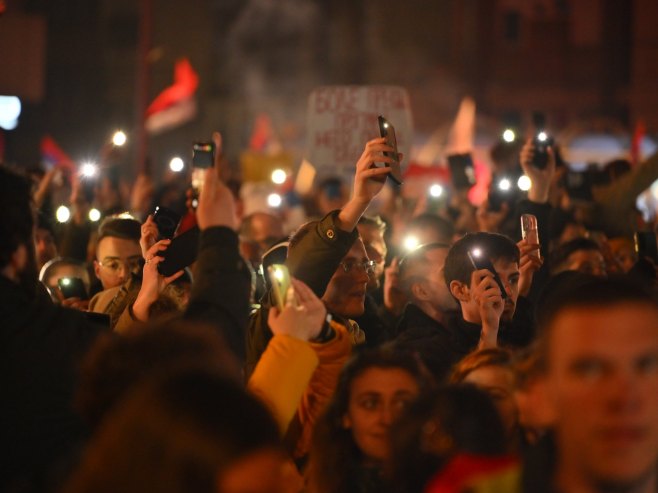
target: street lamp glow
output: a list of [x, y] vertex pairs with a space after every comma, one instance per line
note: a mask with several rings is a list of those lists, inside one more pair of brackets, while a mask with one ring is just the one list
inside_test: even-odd
[[88, 178], [91, 178], [95, 176], [98, 170], [96, 164], [91, 162], [86, 162], [82, 164], [80, 171], [81, 175]]
[[437, 198], [441, 197], [443, 193], [443, 187], [439, 184], [434, 184], [430, 187], [429, 192], [432, 197]]
[[419, 246], [419, 241], [417, 237], [413, 236], [410, 235], [405, 238], [403, 244], [404, 242], [404, 247], [406, 250], [411, 251], [415, 249]]
[[271, 179], [273, 183], [278, 184], [284, 184], [287, 178], [287, 175], [285, 171], [281, 169], [276, 169], [272, 172], [271, 177]]
[[184, 166], [184, 162], [180, 157], [176, 156], [170, 160], [169, 166], [172, 172], [179, 172], [183, 170]]
[[56, 209], [56, 218], [59, 223], [65, 223], [69, 220], [71, 215], [69, 210], [67, 206], [62, 205]]
[[511, 187], [511, 183], [509, 179], [505, 178], [504, 178], [500, 180], [498, 184], [498, 188], [502, 191], [506, 191], [510, 190]]
[[98, 209], [94, 208], [93, 208], [89, 210], [88, 216], [90, 221], [95, 222], [99, 221], [101, 217], [101, 213]]
[[510, 129], [506, 129], [503, 133], [502, 137], [505, 142], [510, 143], [514, 142], [516, 137], [516, 136], [514, 131]]
[[273, 193], [267, 197], [267, 202], [270, 207], [277, 208], [281, 206], [282, 202], [282, 198], [279, 194]]
[[127, 139], [126, 135], [123, 131], [119, 130], [120, 131], [115, 132], [113, 136], [112, 141], [115, 146], [122, 146], [126, 143]]
[[522, 175], [518, 180], [517, 184], [519, 189], [523, 191], [529, 191], [532, 185], [531, 179], [526, 175]]

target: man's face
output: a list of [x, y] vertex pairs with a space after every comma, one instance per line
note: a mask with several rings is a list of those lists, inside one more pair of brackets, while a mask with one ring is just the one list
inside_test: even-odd
[[430, 293], [430, 302], [437, 311], [445, 312], [457, 309], [458, 305], [446, 284], [444, 272], [445, 262], [449, 249], [447, 248], [436, 248], [428, 251], [425, 255], [428, 265], [427, 274], [425, 277], [426, 283], [426, 288]]
[[[363, 314], [366, 289], [370, 277], [362, 265], [368, 260], [362, 240], [358, 238], [342, 261], [342, 265], [338, 267], [329, 282], [322, 299], [327, 307], [328, 311], [347, 318], [357, 317]], [[344, 265], [350, 267], [348, 272], [344, 270]]]
[[96, 275], [103, 285], [103, 290], [122, 285], [129, 277], [130, 272], [141, 269], [142, 256], [141, 249], [137, 241], [112, 237], [105, 237], [98, 243], [96, 259], [94, 263], [94, 267]]
[[[502, 258], [495, 260], [492, 263], [502, 282], [508, 297], [504, 301], [505, 305], [501, 317], [501, 321], [509, 322], [513, 318], [519, 294], [518, 284], [519, 278], [519, 268], [517, 262]], [[471, 306], [466, 307], [470, 312], [475, 314], [479, 313], [479, 306], [477, 301], [471, 297], [467, 304]]]
[[589, 274], [597, 276], [606, 276], [606, 268], [605, 259], [599, 250], [577, 250], [568, 257], [565, 270], [571, 270], [580, 272], [585, 274]]
[[380, 228], [373, 226], [360, 224], [358, 227], [359, 234], [363, 242], [368, 258], [375, 262], [375, 270], [371, 277], [368, 287], [370, 291], [378, 288], [381, 280], [384, 273], [385, 263], [387, 252], [387, 247], [383, 237], [383, 233]]
[[647, 305], [627, 302], [603, 307], [582, 307], [566, 309], [556, 317], [551, 328], [547, 352], [546, 394], [555, 416], [555, 427], [559, 453], [559, 471], [568, 477], [577, 477], [596, 487], [626, 487], [640, 484], [655, 472], [658, 461], [658, 309]]

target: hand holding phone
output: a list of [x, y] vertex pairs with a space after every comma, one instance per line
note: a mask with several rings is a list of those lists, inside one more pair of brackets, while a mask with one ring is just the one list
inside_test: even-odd
[[289, 297], [289, 292], [291, 285], [291, 280], [288, 268], [283, 264], [272, 264], [267, 268], [268, 272], [268, 276], [271, 284], [275, 302], [279, 310], [283, 310], [288, 303], [292, 301]]
[[[535, 245], [539, 245], [538, 228], [537, 219], [535, 215], [529, 214], [523, 214], [521, 217], [521, 225], [522, 237], [528, 244]], [[540, 250], [535, 250], [529, 254], [539, 258], [540, 258]]]
[[172, 239], [174, 236], [181, 220], [181, 216], [174, 211], [168, 208], [160, 206], [157, 206], [153, 214], [153, 220], [157, 227], [159, 235], [159, 239]]
[[447, 158], [451, 174], [452, 183], [455, 189], [458, 190], [470, 189], [476, 183], [474, 167], [472, 157], [470, 153], [465, 153], [463, 154], [453, 154], [448, 156]]
[[88, 298], [87, 290], [83, 280], [81, 278], [73, 277], [63, 277], [58, 280], [58, 286], [62, 294], [64, 299], [74, 298], [78, 298], [81, 300], [87, 300]]
[[206, 171], [214, 165], [215, 153], [215, 144], [212, 142], [195, 142], [193, 145], [192, 160], [192, 186], [198, 196], [203, 186]]
[[378, 118], [379, 131], [382, 138], [386, 138], [386, 144], [395, 150], [392, 152], [384, 152], [384, 155], [391, 158], [394, 162], [390, 164], [384, 164], [392, 169], [388, 175], [390, 179], [399, 185], [403, 183], [402, 175], [399, 160], [395, 130], [392, 124], [386, 120], [381, 114]]
[[[287, 301], [283, 308], [273, 307], [268, 312], [268, 325], [275, 335], [285, 335], [307, 341], [317, 340], [325, 332], [331, 335], [331, 329], [329, 324], [330, 318], [322, 301], [315, 295], [311, 289], [302, 282], [288, 277], [291, 283], [287, 293]], [[278, 276], [273, 268], [273, 276]], [[283, 266], [278, 263], [278, 267]]]
[[484, 253], [479, 248], [475, 248], [467, 252], [467, 254], [475, 270], [480, 270], [485, 269], [490, 271], [493, 275], [495, 281], [500, 289], [502, 298], [505, 299], [508, 297], [504, 286], [490, 259], [484, 255]]

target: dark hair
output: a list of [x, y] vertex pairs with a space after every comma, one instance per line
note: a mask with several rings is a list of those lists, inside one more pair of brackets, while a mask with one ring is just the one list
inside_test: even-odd
[[119, 215], [106, 217], [100, 225], [98, 231], [98, 241], [99, 241], [106, 237], [113, 237], [131, 240], [139, 242], [141, 235], [141, 224], [136, 219]]
[[214, 373], [200, 370], [187, 370], [166, 377], [150, 379], [136, 386], [130, 394], [106, 420], [89, 445], [82, 463], [64, 491], [68, 493], [138, 492], [155, 491], [166, 493], [214, 493], [217, 489], [217, 477], [233, 463], [252, 452], [279, 447], [278, 431], [275, 422], [263, 405], [234, 382]]
[[583, 250], [586, 251], [597, 251], [601, 252], [600, 246], [594, 241], [588, 238], [577, 238], [556, 247], [551, 253], [550, 258], [550, 267], [552, 272], [560, 268], [574, 252]]
[[396, 491], [407, 493], [424, 491], [426, 483], [443, 467], [455, 453], [468, 453], [494, 456], [506, 454], [506, 441], [504, 428], [494, 404], [486, 393], [471, 385], [450, 385], [436, 390], [419, 398], [393, 426], [391, 435], [392, 445], [392, 453], [388, 465], [388, 469]]
[[420, 229], [432, 229], [438, 236], [438, 242], [445, 243], [451, 243], [454, 235], [454, 225], [449, 221], [435, 214], [429, 213], [423, 213], [413, 218], [408, 224], [407, 230], [415, 228]]
[[426, 271], [425, 267], [428, 263], [426, 255], [427, 253], [436, 249], [449, 249], [450, 245], [446, 243], [429, 243], [420, 246], [405, 255], [401, 260], [399, 264], [399, 277], [402, 288], [410, 295], [411, 287], [413, 284], [422, 280], [417, 274], [418, 271]]
[[162, 374], [170, 374], [183, 368], [194, 367], [210, 368], [237, 377], [237, 362], [233, 359], [229, 350], [217, 333], [208, 328], [178, 321], [165, 324], [137, 327], [119, 338], [111, 334], [100, 338], [92, 347], [83, 361], [80, 380], [75, 399], [77, 409], [92, 426], [97, 426], [112, 408], [141, 380], [153, 375]]
[[509, 349], [500, 347], [487, 348], [476, 350], [470, 353], [463, 358], [453, 367], [453, 371], [450, 378], [450, 383], [460, 383], [464, 381], [470, 373], [480, 368], [491, 366], [502, 367], [514, 372], [514, 361], [513, 354]]
[[0, 165], [0, 210], [2, 211], [0, 223], [0, 267], [5, 267], [10, 261], [12, 256], [20, 245], [24, 245], [29, 249], [33, 249], [33, 230], [35, 219], [31, 198], [31, 182], [25, 177], [5, 167]]
[[557, 317], [563, 312], [569, 309], [588, 308], [603, 308], [625, 303], [639, 304], [658, 309], [658, 302], [655, 295], [643, 286], [624, 276], [612, 276], [608, 278], [601, 278], [585, 275], [577, 275], [564, 278], [569, 282], [564, 282], [544, 295], [538, 308], [536, 314], [539, 339], [537, 343], [542, 363], [544, 365], [547, 352], [549, 333]]
[[364, 349], [354, 355], [341, 372], [335, 392], [326, 410], [316, 424], [313, 434], [308, 471], [310, 490], [314, 493], [340, 493], [352, 491], [350, 482], [354, 477], [363, 457], [354, 440], [350, 429], [343, 428], [343, 418], [348, 409], [353, 381], [367, 370], [373, 368], [393, 368], [405, 370], [416, 379], [422, 389], [425, 383], [423, 375], [416, 360], [411, 354], [401, 351], [391, 344], [372, 349]]
[[468, 252], [474, 248], [478, 248], [493, 262], [503, 259], [518, 263], [520, 258], [520, 253], [516, 244], [506, 236], [500, 234], [483, 232], [469, 233], [453, 244], [447, 256], [445, 264], [445, 276], [446, 282], [449, 288], [451, 282], [455, 280], [465, 284], [470, 284], [471, 274], [475, 270], [468, 256]]

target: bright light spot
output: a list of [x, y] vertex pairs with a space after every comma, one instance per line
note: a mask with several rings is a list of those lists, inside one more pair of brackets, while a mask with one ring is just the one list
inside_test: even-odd
[[136, 219], [131, 213], [126, 211], [127, 212], [123, 212], [115, 216], [118, 218], [121, 219], [130, 219], [134, 220]]
[[531, 179], [526, 175], [522, 175], [518, 180], [517, 184], [519, 189], [523, 191], [529, 191], [532, 185]]
[[88, 216], [90, 221], [95, 222], [99, 221], [101, 217], [101, 213], [98, 209], [92, 208], [89, 212]]
[[56, 211], [56, 218], [58, 222], [62, 223], [66, 223], [70, 218], [70, 211], [66, 206], [62, 205]]
[[18, 118], [21, 113], [21, 103], [18, 97], [14, 96], [0, 96], [0, 127], [6, 130], [13, 130], [18, 125]]
[[267, 197], [267, 202], [270, 207], [274, 207], [275, 208], [279, 207], [282, 203], [282, 198], [279, 194], [273, 193]]
[[113, 136], [112, 141], [115, 146], [122, 146], [126, 143], [127, 139], [126, 135], [123, 131], [119, 130], [120, 131], [115, 132]]
[[498, 184], [498, 188], [502, 191], [506, 191], [510, 190], [511, 187], [511, 183], [509, 179], [505, 178], [504, 178], [500, 180]]
[[407, 250], [411, 251], [415, 249], [419, 246], [419, 241], [417, 237], [413, 236], [407, 236], [404, 240], [404, 248]]
[[477, 258], [481, 257], [482, 253], [482, 252], [480, 248], [475, 248], [471, 250], [471, 255]]
[[384, 121], [383, 126], [384, 128], [388, 128], [389, 124], [385, 122]]
[[272, 173], [271, 175], [271, 179], [273, 183], [278, 184], [283, 184], [286, 180], [287, 179], [287, 175], [285, 171], [281, 169], [275, 169]]
[[284, 277], [283, 272], [280, 268], [275, 268], [274, 271], [274, 276], [277, 280], [282, 281], [283, 281]]
[[443, 187], [439, 184], [435, 184], [430, 187], [429, 192], [432, 197], [436, 198], [440, 197], [443, 193]]
[[85, 177], [90, 178], [95, 176], [98, 170], [96, 164], [89, 162], [85, 163], [83, 163], [80, 170], [81, 175]]
[[184, 162], [180, 157], [176, 156], [170, 160], [169, 166], [172, 171], [175, 172], [179, 172], [183, 170], [184, 166]]
[[545, 142], [548, 138], [548, 136], [545, 131], [540, 131], [537, 135], [537, 139], [541, 142]]
[[504, 141], [509, 143], [514, 142], [516, 137], [514, 131], [510, 129], [506, 129], [503, 133], [502, 137]]
[[62, 284], [66, 286], [70, 285], [71, 284], [71, 280], [68, 278], [62, 278], [61, 281]]

